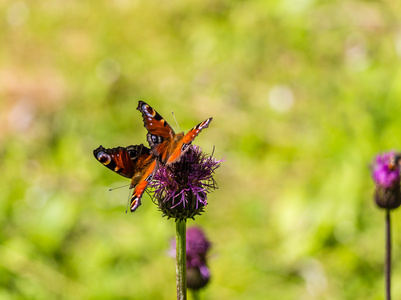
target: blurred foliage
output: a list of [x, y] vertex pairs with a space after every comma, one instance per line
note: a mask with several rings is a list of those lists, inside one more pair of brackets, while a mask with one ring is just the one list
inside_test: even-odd
[[[128, 191], [122, 188], [109, 194], [108, 189], [130, 182], [104, 168], [93, 158], [92, 151], [100, 145], [112, 147], [146, 143], [142, 119], [136, 108], [139, 99], [148, 102], [177, 129], [170, 112], [174, 111], [181, 130], [187, 130], [207, 117], [214, 116], [211, 126], [199, 135], [195, 142], [219, 158], [225, 157], [225, 162], [215, 175], [220, 189], [209, 196], [209, 204], [204, 215], [188, 223], [202, 226], [213, 243], [210, 265], [212, 280], [202, 299], [383, 299], [384, 213], [373, 206], [369, 163], [377, 152], [401, 148], [401, 84], [401, 28], [399, 19], [401, 3], [394, 1], [258, 1], [171, 0], [167, 1], [114, 0], [110, 1], [20, 1], [2, 0], [0, 4], [0, 157], [1, 161], [0, 190], [0, 299], [173, 299], [175, 295], [175, 264], [166, 254], [174, 229], [173, 221], [164, 219], [146, 194], [139, 210], [133, 214], [124, 214]], [[393, 215], [393, 299], [401, 298], [401, 233], [400, 210]]]

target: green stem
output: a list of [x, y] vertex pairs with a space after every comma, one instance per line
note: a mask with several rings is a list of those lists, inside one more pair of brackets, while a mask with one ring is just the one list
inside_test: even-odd
[[186, 285], [186, 220], [177, 220], [176, 223], [176, 273], [177, 295], [177, 300], [187, 300]]
[[386, 298], [387, 300], [391, 300], [391, 230], [390, 213], [390, 209], [386, 209], [386, 224], [385, 228], [386, 242], [386, 247], [385, 266], [385, 270], [386, 294]]

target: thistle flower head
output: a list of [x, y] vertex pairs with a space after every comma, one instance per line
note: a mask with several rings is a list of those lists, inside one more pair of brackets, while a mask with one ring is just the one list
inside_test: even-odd
[[388, 153], [380, 154], [376, 156], [375, 162], [372, 169], [372, 176], [375, 183], [385, 188], [388, 188], [400, 181], [400, 171], [398, 163], [396, 161], [396, 156], [394, 152], [390, 152]]
[[377, 155], [373, 164], [372, 165], [372, 177], [375, 184], [375, 199], [376, 203], [379, 207], [384, 208], [392, 209], [397, 208], [401, 204], [400, 181], [400, 168], [399, 163], [401, 156], [392, 151], [387, 153]]
[[169, 165], [161, 165], [155, 175], [153, 180], [150, 185], [154, 188], [153, 196], [164, 216], [178, 220], [185, 220], [201, 214], [204, 208], [207, 204], [207, 194], [217, 188], [216, 182], [213, 177], [215, 170], [219, 167], [221, 162], [202, 152], [200, 147], [194, 146], [190, 146], [187, 152], [182, 156], [180, 161]]

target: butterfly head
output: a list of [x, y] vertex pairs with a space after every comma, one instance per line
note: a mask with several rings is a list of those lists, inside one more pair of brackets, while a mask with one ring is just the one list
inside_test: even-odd
[[178, 142], [182, 140], [184, 136], [184, 133], [182, 132], [178, 133], [173, 137], [174, 142]]

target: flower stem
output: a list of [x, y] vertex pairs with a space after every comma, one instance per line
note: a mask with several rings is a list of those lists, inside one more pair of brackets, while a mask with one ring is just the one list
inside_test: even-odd
[[186, 220], [177, 220], [176, 223], [176, 274], [177, 296], [177, 300], [187, 300], [186, 285]]
[[386, 300], [391, 300], [391, 230], [390, 213], [390, 209], [386, 209], [385, 227], [386, 243], [385, 267], [386, 296]]

